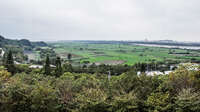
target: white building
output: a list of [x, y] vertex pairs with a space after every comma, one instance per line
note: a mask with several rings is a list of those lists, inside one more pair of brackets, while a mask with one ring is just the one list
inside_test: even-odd
[[[158, 71], [146, 71], [145, 74], [150, 76], [159, 75], [167, 75], [173, 71], [166, 71], [162, 72]], [[137, 75], [140, 75], [141, 73], [142, 72], [137, 72]]]
[[5, 51], [1, 48], [0, 47], [1, 53], [0, 55], [2, 58], [5, 53]]
[[29, 68], [40, 68], [40, 69], [44, 67], [41, 65], [30, 65]]
[[[43, 68], [43, 65], [30, 65], [29, 68], [39, 68], [39, 69]], [[50, 66], [50, 67], [55, 68], [57, 66], [51, 65]]]

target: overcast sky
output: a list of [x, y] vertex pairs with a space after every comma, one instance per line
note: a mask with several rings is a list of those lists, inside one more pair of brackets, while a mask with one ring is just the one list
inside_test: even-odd
[[0, 34], [7, 38], [18, 39], [24, 38], [32, 40], [43, 40], [47, 41], [58, 40], [143, 40], [146, 38], [149, 40], [155, 40], [170, 39], [184, 41], [200, 41], [200, 0], [0, 0]]

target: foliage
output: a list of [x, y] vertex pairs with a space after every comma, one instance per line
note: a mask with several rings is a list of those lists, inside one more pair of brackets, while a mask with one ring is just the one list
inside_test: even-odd
[[65, 63], [63, 66], [63, 71], [66, 72], [73, 72], [74, 71], [72, 65], [69, 63]]
[[69, 53], [67, 57], [68, 60], [71, 60], [72, 55]]
[[149, 110], [153, 112], [154, 111], [162, 112], [166, 112], [168, 111], [170, 112], [173, 105], [170, 103], [170, 97], [169, 93], [166, 93], [159, 92], [155, 93], [151, 93], [151, 94], [148, 98], [146, 102], [147, 102], [147, 104], [150, 108]]
[[181, 66], [180, 68], [175, 71], [169, 74], [169, 78], [168, 82], [167, 82], [171, 92], [173, 92], [175, 94], [179, 93], [182, 89], [193, 88], [197, 87], [196, 83], [197, 84], [198, 84], [197, 81], [199, 79], [195, 78], [195, 75], [199, 74], [197, 73], [199, 72], [189, 70], [185, 67], [187, 66]]
[[56, 62], [55, 76], [57, 76], [57, 77], [61, 75], [62, 75], [62, 69], [60, 57], [57, 57]]
[[184, 67], [178, 69], [169, 75], [163, 75], [147, 76], [146, 74], [138, 75], [134, 69], [130, 71], [117, 76], [112, 76], [109, 81], [107, 75], [99, 73], [94, 74], [80, 73], [74, 73], [66, 72], [61, 75], [57, 77], [43, 74], [36, 69], [31, 72], [25, 73], [27, 72], [22, 73], [22, 72], [12, 75], [7, 71], [1, 67], [0, 72], [0, 111], [5, 112], [176, 112], [174, 111], [182, 112], [187, 111], [196, 112], [200, 111], [199, 82], [199, 71], [189, 70]]
[[49, 55], [47, 55], [46, 58], [44, 69], [44, 74], [49, 75], [51, 74], [50, 62]]
[[14, 59], [13, 58], [12, 52], [11, 49], [7, 55], [5, 63], [5, 68], [6, 66], [7, 70], [13, 74], [15, 73]]
[[200, 96], [199, 92], [195, 92], [192, 88], [188, 88], [186, 89], [182, 89], [182, 92], [181, 90], [176, 98], [176, 110], [179, 112], [187, 111], [188, 112], [199, 112], [200, 110]]

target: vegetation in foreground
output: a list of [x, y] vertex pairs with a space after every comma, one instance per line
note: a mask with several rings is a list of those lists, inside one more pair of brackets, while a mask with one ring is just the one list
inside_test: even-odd
[[[2, 66], [0, 69], [0, 111], [3, 112], [196, 112], [200, 111], [200, 70], [188, 69], [188, 66], [184, 66], [180, 67], [168, 75], [162, 75], [148, 76], [144, 73], [138, 76], [136, 72], [137, 70], [133, 69], [118, 76], [113, 76], [109, 78], [104, 74], [98, 72], [93, 74], [62, 72], [60, 65], [59, 58], [57, 58], [57, 66], [54, 71], [51, 68], [48, 61], [48, 57], [47, 57], [44, 69], [29, 69], [25, 67], [20, 67], [26, 72], [21, 72], [13, 74], [7, 71], [13, 69], [8, 67], [13, 65], [13, 63], [8, 63], [13, 59], [8, 57], [7, 70]], [[20, 69], [16, 66], [15, 71]]]

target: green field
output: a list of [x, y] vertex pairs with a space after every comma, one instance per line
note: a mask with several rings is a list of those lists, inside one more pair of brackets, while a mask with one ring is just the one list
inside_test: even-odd
[[182, 49], [171, 49], [174, 53], [183, 53], [190, 52], [190, 54], [169, 54], [170, 49], [168, 48], [150, 47], [141, 46], [124, 44], [114, 44], [116, 43], [110, 44], [97, 44], [89, 43], [91, 44], [80, 42], [66, 42], [64, 43], [51, 43], [51, 44], [54, 48], [55, 52], [64, 59], [67, 59], [67, 54], [70, 53], [72, 54], [72, 60], [77, 61], [83, 62], [84, 61], [90, 61], [90, 63], [95, 63], [116, 64], [125, 64], [132, 65], [138, 62], [163, 62], [167, 60], [184, 62], [189, 61], [192, 59], [199, 60], [200, 58], [200, 53], [197, 51], [190, 50], [190, 51]]

